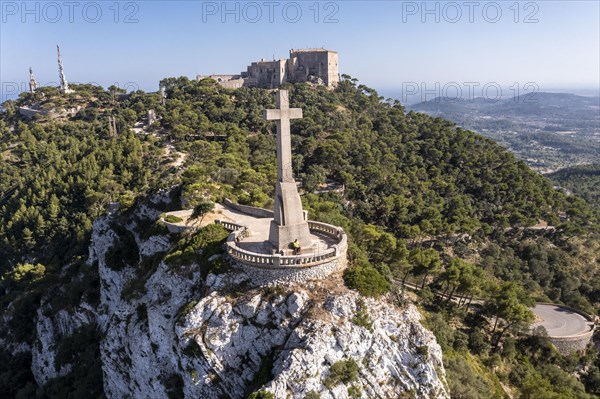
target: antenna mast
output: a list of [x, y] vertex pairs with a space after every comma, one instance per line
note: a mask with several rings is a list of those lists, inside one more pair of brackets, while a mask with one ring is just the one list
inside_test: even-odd
[[30, 93], [33, 93], [37, 89], [38, 85], [35, 79], [32, 69], [32, 67], [30, 67], [29, 70], [30, 79], [29, 84], [29, 89]]
[[60, 85], [60, 89], [62, 93], [67, 94], [73, 92], [69, 87], [64, 73], [64, 69], [61, 55], [60, 48], [57, 44], [58, 62], [59, 73]]

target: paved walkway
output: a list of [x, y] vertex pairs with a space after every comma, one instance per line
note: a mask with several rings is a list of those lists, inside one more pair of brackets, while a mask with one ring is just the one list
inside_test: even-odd
[[215, 203], [214, 211], [206, 215], [202, 219], [200, 226], [198, 226], [200, 219], [188, 222], [189, 217], [192, 215], [193, 209], [186, 209], [184, 210], [167, 212], [167, 215], [172, 215], [181, 218], [182, 222], [171, 223], [180, 226], [202, 227], [213, 223], [217, 220], [229, 221], [230, 222], [242, 225], [249, 225], [257, 218], [238, 212], [218, 203]]
[[[214, 211], [223, 216], [221, 220], [228, 220], [240, 225], [246, 226], [251, 234], [236, 244], [239, 248], [256, 253], [267, 254], [272, 254], [272, 246], [268, 241], [271, 222], [273, 218], [259, 218], [244, 214], [220, 204], [217, 206]], [[310, 254], [317, 255], [326, 250], [332, 245], [336, 244], [335, 239], [322, 235], [311, 233], [312, 243], [311, 248], [302, 248], [302, 254]], [[293, 250], [287, 250], [285, 255], [291, 255]]]
[[[230, 208], [222, 204], [216, 203], [214, 211], [206, 215], [202, 220], [201, 226], [205, 226], [212, 223], [216, 220], [228, 221], [239, 225], [246, 226], [251, 234], [236, 244], [240, 248], [249, 251], [262, 254], [271, 254], [271, 246], [268, 242], [270, 225], [272, 218], [259, 218], [245, 214]], [[332, 245], [337, 243], [335, 239], [325, 235], [311, 233], [313, 244], [311, 247], [302, 249], [302, 254], [307, 254], [318, 255], [326, 250]], [[197, 227], [198, 221], [185, 224], [192, 213], [192, 209], [170, 212], [168, 214], [176, 216], [184, 221], [173, 224], [183, 226], [187, 225]], [[293, 250], [288, 250], [284, 255], [291, 255]]]

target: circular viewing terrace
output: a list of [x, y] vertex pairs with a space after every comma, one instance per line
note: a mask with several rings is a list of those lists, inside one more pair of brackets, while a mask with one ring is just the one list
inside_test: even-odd
[[222, 214], [225, 218], [215, 221], [231, 232], [226, 243], [226, 249], [229, 256], [235, 261], [242, 264], [265, 269], [288, 269], [309, 268], [328, 263], [342, 257], [345, 259], [347, 247], [347, 237], [343, 229], [329, 224], [313, 221], [308, 221], [309, 228], [313, 244], [307, 248], [301, 248], [299, 255], [294, 255], [291, 248], [277, 253], [269, 242], [269, 231], [272, 218], [272, 212], [268, 210], [238, 205], [227, 202], [222, 210]]

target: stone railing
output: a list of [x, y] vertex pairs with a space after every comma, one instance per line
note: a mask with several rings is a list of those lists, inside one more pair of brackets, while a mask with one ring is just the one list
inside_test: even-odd
[[253, 266], [265, 268], [300, 268], [314, 266], [330, 260], [336, 257], [337, 252], [335, 248], [329, 248], [328, 250], [315, 254], [311, 254], [288, 256], [277, 254], [270, 255], [266, 254], [261, 254], [245, 250], [237, 246], [235, 241], [228, 241], [226, 244], [228, 254], [234, 259], [244, 264], [248, 264]]
[[330, 237], [334, 238], [338, 240], [336, 244], [331, 247], [335, 250], [335, 256], [342, 252], [346, 253], [347, 247], [347, 236], [343, 229], [339, 227], [332, 225], [320, 222], [312, 221], [308, 221], [310, 231], [316, 234], [323, 234]]
[[238, 224], [226, 221], [219, 220], [215, 220], [215, 223], [218, 224], [222, 225], [224, 229], [234, 232], [244, 230], [246, 229], [246, 227]]
[[341, 240], [345, 234], [341, 228], [335, 226], [320, 222], [312, 221], [308, 221], [309, 229], [314, 232], [324, 234], [331, 237], [337, 238]]
[[345, 253], [347, 249], [347, 237], [341, 228], [324, 223], [319, 222], [309, 221], [309, 228], [313, 233], [326, 235], [337, 240], [337, 243], [323, 251], [314, 251], [299, 255], [265, 254], [249, 251], [241, 248], [237, 245], [238, 239], [242, 238], [248, 231], [246, 227], [230, 222], [218, 220], [214, 222], [220, 224], [226, 229], [232, 231], [227, 240], [226, 245], [226, 250], [229, 256], [241, 263], [263, 268], [302, 268], [315, 266], [332, 260]]

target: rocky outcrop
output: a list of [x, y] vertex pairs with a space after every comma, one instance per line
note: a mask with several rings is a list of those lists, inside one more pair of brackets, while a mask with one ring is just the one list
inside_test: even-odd
[[107, 309], [114, 309], [105, 327], [106, 335], [100, 346], [103, 366], [105, 395], [110, 398], [135, 397], [166, 397], [164, 381], [169, 375], [179, 373], [178, 357], [175, 352], [179, 346], [176, 335], [174, 334], [176, 317], [179, 310], [192, 296], [199, 279], [198, 273], [192, 273], [191, 278], [184, 277], [175, 273], [171, 273], [165, 264], [161, 263], [156, 271], [145, 285], [146, 294], [125, 301], [121, 300], [117, 306], [109, 305]]
[[[107, 398], [139, 397], [244, 398], [256, 389], [272, 392], [276, 398], [303, 398], [312, 391], [322, 398], [397, 398], [404, 394], [422, 398], [447, 398], [441, 352], [432, 334], [419, 325], [420, 316], [413, 306], [398, 308], [385, 298], [377, 300], [364, 298], [344, 288], [338, 272], [325, 279], [297, 285], [293, 283], [254, 288], [254, 277], [236, 268], [225, 274], [202, 277], [201, 265], [193, 263], [174, 267], [158, 259], [156, 263], [148, 262], [152, 257], [168, 250], [170, 242], [167, 236], [158, 235], [146, 236], [140, 229], [140, 220], [159, 217], [160, 212], [145, 206], [124, 219], [111, 214], [95, 222], [89, 254], [89, 267], [97, 267], [100, 280], [100, 303], [97, 308], [83, 303], [72, 309], [53, 313], [46, 309], [38, 311], [36, 327], [38, 337], [32, 348], [35, 378], [40, 384], [70, 372], [70, 365], [56, 361], [56, 349], [61, 340], [86, 325], [98, 326], [104, 391]], [[125, 236], [134, 237], [128, 242], [136, 247], [138, 264], [111, 265], [109, 255]], [[332, 365], [351, 359], [359, 368], [349, 381], [332, 378]]]
[[[363, 299], [356, 293], [345, 291], [327, 296], [324, 301], [315, 300], [308, 290], [298, 287], [281, 288], [277, 294], [269, 294], [270, 290], [253, 290], [240, 297], [233, 298], [223, 294], [218, 287], [228, 278], [215, 278], [212, 292], [196, 304], [177, 329], [177, 335], [185, 347], [197, 349], [186, 351], [193, 356], [182, 357], [182, 364], [187, 371], [183, 376], [186, 397], [218, 398], [224, 395], [234, 398], [244, 398], [255, 387], [257, 376], [265, 364], [272, 365], [271, 378], [262, 389], [274, 393], [276, 398], [304, 398], [312, 390], [323, 398], [349, 398], [349, 390], [365, 398], [398, 398], [404, 393], [411, 393], [420, 398], [447, 398], [441, 351], [433, 335], [419, 324], [420, 316], [413, 306], [401, 310], [383, 300]], [[331, 383], [328, 379], [333, 363], [352, 359], [360, 366], [357, 378], [349, 383]]]
[[48, 380], [69, 374], [72, 364], [57, 364], [56, 357], [58, 347], [62, 339], [72, 336], [75, 331], [82, 326], [93, 324], [96, 322], [96, 310], [86, 303], [82, 303], [75, 311], [71, 312], [63, 309], [52, 315], [46, 315], [44, 312], [50, 310], [43, 307], [38, 309], [36, 322], [37, 342], [32, 348], [32, 373], [37, 383], [41, 385], [45, 384]]
[[324, 306], [329, 313], [325, 320], [306, 320], [287, 343], [281, 355], [275, 364], [275, 379], [267, 385], [266, 390], [274, 392], [276, 397], [287, 397], [289, 393], [294, 398], [304, 398], [309, 391], [319, 392], [322, 398], [348, 398], [348, 387], [341, 383], [329, 390], [323, 385], [324, 379], [330, 372], [330, 366], [341, 359], [353, 358], [360, 366], [359, 379], [351, 385], [359, 388], [364, 398], [398, 398], [404, 393], [413, 392], [418, 398], [444, 398], [448, 396], [445, 388], [441, 350], [432, 334], [424, 329], [419, 323], [420, 316], [413, 306], [401, 311], [379, 301], [366, 301], [372, 324], [370, 328], [355, 325], [357, 295], [353, 293], [330, 299]]

